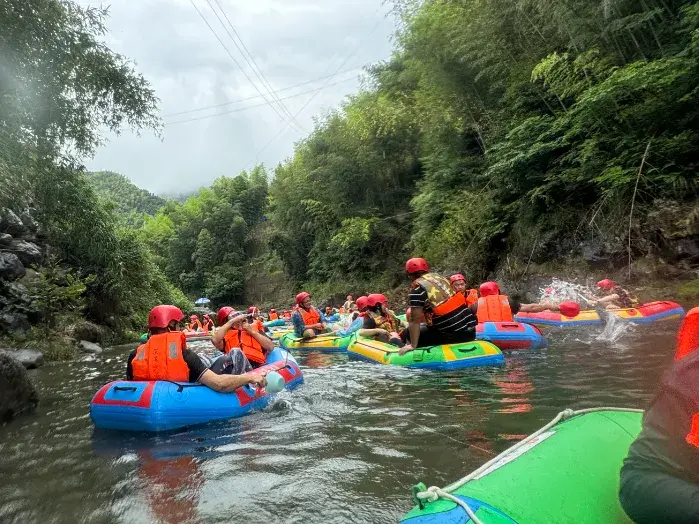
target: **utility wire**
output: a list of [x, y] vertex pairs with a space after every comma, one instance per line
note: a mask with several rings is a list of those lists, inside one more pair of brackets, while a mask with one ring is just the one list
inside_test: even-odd
[[[254, 59], [244, 42], [235, 28], [218, 0], [214, 0], [219, 9], [228, 23], [228, 24], [242, 46], [242, 50], [233, 37], [228, 31], [219, 17], [219, 19], [239, 51], [252, 70], [270, 95], [274, 98], [285, 113], [299, 129], [305, 131], [288, 109], [274, 93], [274, 89]], [[210, 1], [206, 0], [214, 13], [216, 13]], [[246, 56], [246, 52], [249, 59]]]
[[[230, 110], [209, 115], [205, 115], [188, 119], [174, 121], [172, 122], [167, 122], [163, 124], [165, 126], [201, 120], [225, 115], [265, 106], [270, 104], [266, 103], [254, 105]], [[316, 93], [321, 90], [336, 85], [353, 80], [355, 78], [349, 78], [334, 83], [325, 85], [314, 89], [281, 98], [279, 100], [285, 100], [312, 93]]]
[[[256, 95], [250, 97], [226, 102], [194, 109], [160, 115], [164, 118], [193, 113], [226, 106], [255, 99], [260, 98], [260, 95]], [[278, 93], [326, 79], [336, 76], [331, 74], [321, 77], [276, 90], [274, 93]], [[375, 62], [367, 62], [366, 64], [357, 67], [346, 69], [340, 72], [341, 74], [362, 69], [366, 66]]]
[[192, 5], [207, 26], [233, 61], [243, 73], [248, 80], [258, 92], [260, 95], [282, 120], [288, 127], [290, 124], [286, 119], [284, 115], [280, 113], [276, 106], [270, 103], [262, 92], [233, 55], [209, 23], [201, 12], [197, 7], [193, 0], [189, 0]]

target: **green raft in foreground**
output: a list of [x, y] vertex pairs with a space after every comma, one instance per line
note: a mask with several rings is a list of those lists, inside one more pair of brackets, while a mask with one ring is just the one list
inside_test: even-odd
[[404, 524], [552, 524], [607, 524], [630, 523], [618, 501], [620, 468], [630, 445], [640, 432], [642, 413], [632, 410], [612, 410], [599, 408], [544, 428], [487, 463], [464, 479], [442, 489], [469, 507], [478, 520], [470, 518], [465, 507], [458, 505], [433, 488], [427, 490], [442, 497], [434, 501], [426, 501], [425, 485], [417, 485], [421, 491], [416, 497], [424, 507], [416, 507], [400, 521]]
[[333, 333], [319, 335], [311, 339], [296, 338], [293, 332], [283, 336], [279, 339], [279, 343], [282, 348], [289, 350], [313, 350], [325, 352], [346, 352], [348, 346], [353, 336], [341, 337]]

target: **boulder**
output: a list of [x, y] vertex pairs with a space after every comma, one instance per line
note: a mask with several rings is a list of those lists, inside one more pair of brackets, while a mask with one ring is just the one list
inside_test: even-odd
[[27, 371], [22, 364], [7, 353], [0, 351], [0, 422], [8, 422], [20, 414], [29, 412], [34, 410], [38, 404], [38, 395], [36, 389], [30, 379]]
[[43, 258], [43, 255], [39, 247], [34, 243], [22, 240], [13, 239], [10, 244], [5, 250], [17, 255], [20, 260], [25, 266], [36, 265], [40, 264]]
[[66, 331], [69, 336], [78, 340], [101, 344], [103, 342], [105, 335], [104, 330], [101, 326], [85, 320], [82, 320], [68, 327]]
[[27, 333], [30, 329], [30, 324], [26, 315], [18, 312], [7, 311], [0, 314], [0, 332], [6, 332], [12, 334], [22, 334]]
[[0, 246], [9, 246], [12, 240], [12, 235], [5, 233], [0, 233]]
[[0, 231], [15, 236], [21, 236], [24, 232], [25, 228], [22, 221], [14, 212], [9, 209], [0, 209]]
[[8, 252], [0, 252], [0, 280], [13, 281], [24, 277], [26, 273], [26, 269], [16, 254]]
[[26, 210], [20, 213], [19, 217], [24, 227], [25, 231], [32, 235], [36, 234], [39, 228], [38, 222], [34, 218], [32, 215], [31, 210]]
[[98, 344], [83, 340], [80, 340], [77, 345], [79, 350], [85, 353], [99, 354], [103, 351], [102, 347]]
[[0, 349], [0, 353], [5, 353], [17, 360], [27, 369], [36, 369], [44, 364], [44, 356], [40, 351], [31, 349]]

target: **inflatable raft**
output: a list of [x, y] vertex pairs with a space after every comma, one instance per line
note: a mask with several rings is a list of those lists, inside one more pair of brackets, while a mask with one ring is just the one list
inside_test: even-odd
[[529, 324], [517, 322], [486, 322], [477, 324], [476, 333], [476, 339], [489, 341], [503, 351], [520, 350], [541, 349], [547, 347], [547, 342], [540, 330], [534, 326]]
[[275, 329], [271, 329], [269, 335], [272, 340], [278, 341], [282, 336], [287, 335], [293, 333], [293, 328], [273, 328]]
[[263, 322], [263, 325], [268, 328], [281, 327], [286, 325], [286, 321], [283, 319], [277, 319], [275, 320], [267, 321]]
[[491, 343], [483, 341], [420, 348], [410, 351], [404, 355], [399, 355], [399, 348], [393, 345], [355, 335], [347, 350], [350, 358], [388, 365], [395, 365], [413, 368], [431, 369], [440, 371], [482, 366], [500, 365], [504, 364], [504, 357], [501, 351]]
[[[443, 489], [433, 488], [426, 490], [424, 484], [418, 484], [414, 489], [414, 498], [418, 505], [400, 521], [404, 524], [469, 524], [475, 522], [467, 513], [466, 506], [482, 524], [600, 524], [630, 523], [618, 502], [619, 472], [630, 445], [640, 432], [642, 413], [634, 410], [585, 410], [577, 415], [569, 411], [563, 413], [547, 426], [490, 461], [463, 479]], [[573, 417], [561, 422], [556, 420], [567, 415]], [[457, 503], [450, 496], [456, 497]]]
[[285, 349], [304, 350], [315, 350], [325, 352], [345, 352], [351, 340], [352, 336], [341, 337], [332, 333], [328, 334], [319, 335], [311, 339], [304, 339], [295, 337], [294, 333], [290, 333], [281, 337], [279, 341], [280, 346]]
[[[273, 397], [264, 390], [250, 385], [242, 387], [231, 393], [218, 393], [200, 384], [165, 381], [125, 381], [121, 380], [106, 384], [97, 391], [90, 404], [90, 414], [95, 426], [103, 429], [153, 432], [170, 430], [214, 421], [239, 417], [265, 407]], [[275, 370], [284, 378], [287, 389], [292, 389], [303, 382], [303, 375], [296, 362], [286, 351], [276, 349], [267, 356], [267, 365], [257, 369], [254, 373]]]
[[[641, 324], [650, 323], [662, 320], [680, 319], [684, 316], [685, 312], [681, 305], [670, 301], [657, 301], [644, 304], [636, 308], [612, 310], [607, 310], [611, 315], [633, 323]], [[520, 313], [515, 316], [515, 321], [538, 325], [549, 325], [559, 327], [572, 327], [590, 325], [597, 325], [603, 323], [596, 310], [584, 310], [574, 317], [566, 317], [558, 313], [549, 311], [538, 313]]]
[[191, 331], [185, 330], [184, 333], [187, 340], [210, 340], [213, 332], [205, 331]]

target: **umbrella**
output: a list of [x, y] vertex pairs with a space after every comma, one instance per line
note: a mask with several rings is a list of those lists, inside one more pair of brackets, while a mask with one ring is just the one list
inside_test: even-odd
[[195, 305], [202, 305], [209, 304], [211, 301], [207, 298], [200, 298], [195, 301]]

